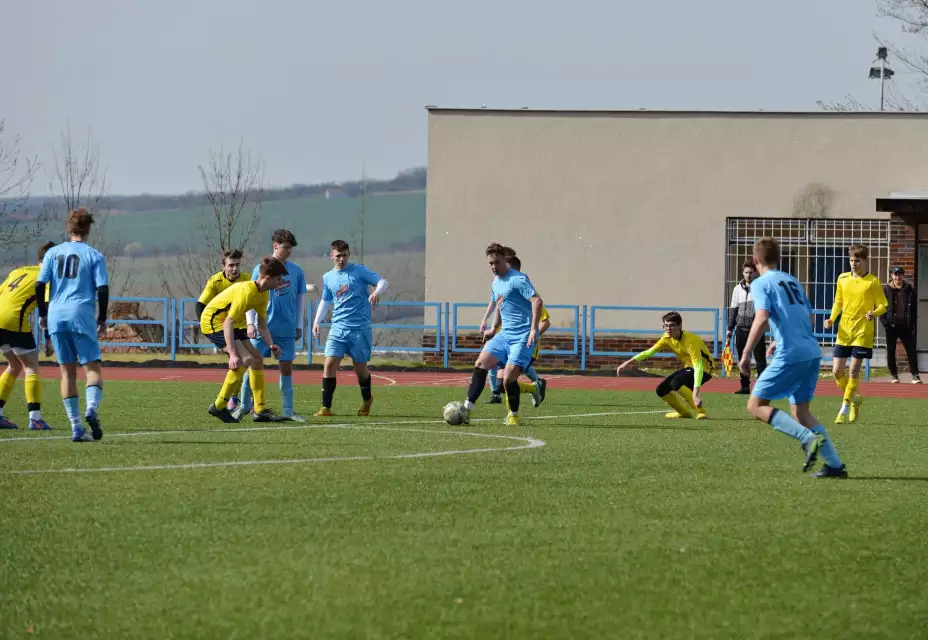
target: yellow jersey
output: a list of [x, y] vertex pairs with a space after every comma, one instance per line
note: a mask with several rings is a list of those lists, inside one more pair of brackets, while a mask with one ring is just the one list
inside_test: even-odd
[[849, 272], [840, 274], [837, 281], [833, 306], [830, 318], [833, 323], [840, 318], [836, 343], [842, 346], [855, 346], [873, 349], [874, 340], [875, 322], [866, 318], [867, 311], [872, 311], [874, 318], [883, 315], [887, 310], [888, 304], [880, 280], [871, 273], [858, 277]]
[[[40, 265], [28, 265], [13, 270], [0, 287], [0, 329], [22, 333], [31, 331], [31, 316], [36, 306], [35, 286], [40, 270]], [[46, 303], [49, 299], [50, 287], [46, 287], [45, 292]]]
[[637, 361], [643, 360], [660, 351], [672, 351], [685, 368], [701, 369], [708, 373], [715, 373], [716, 362], [704, 341], [696, 334], [683, 330], [680, 340], [673, 339], [670, 335], [666, 334], [648, 350], [641, 353], [633, 358]]
[[[541, 338], [541, 333], [536, 338], [535, 345], [532, 356], [536, 360], [540, 352]], [[545, 307], [542, 306], [539, 322], [540, 323], [550, 319], [550, 317]], [[502, 324], [496, 327], [493, 335], [495, 335], [501, 330]]]
[[245, 320], [247, 311], [252, 310], [256, 311], [260, 320], [266, 321], [269, 298], [269, 291], [259, 291], [256, 281], [237, 282], [229, 287], [209, 301], [200, 318], [200, 329], [205, 334], [223, 332], [223, 324], [227, 317], [231, 317], [236, 328], [242, 323], [242, 328], [246, 327]]
[[[229, 281], [221, 270], [209, 278], [198, 300], [202, 304], [206, 305], [214, 298], [221, 293], [227, 290], [234, 284], [241, 282], [246, 282], [250, 280], [244, 273], [240, 272], [238, 279], [234, 281]], [[235, 328], [242, 329], [247, 328], [247, 320], [244, 320], [240, 323], [236, 322]]]

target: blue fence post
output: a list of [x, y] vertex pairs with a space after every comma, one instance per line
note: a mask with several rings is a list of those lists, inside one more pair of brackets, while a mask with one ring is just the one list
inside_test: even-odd
[[312, 365], [314, 341], [313, 340], [312, 327], [314, 323], [313, 311], [314, 309], [314, 302], [311, 298], [307, 300], [308, 322], [309, 331], [308, 333], [304, 331], [304, 336], [307, 352], [307, 359], [308, 365]]
[[171, 361], [176, 361], [177, 329], [177, 317], [176, 298], [171, 297], [171, 302], [170, 319], [171, 317], [170, 336], [171, 343], [170, 354]]
[[588, 312], [587, 305], [582, 305], [582, 325], [581, 348], [581, 371], [586, 371], [587, 366], [586, 361], [587, 346], [586, 344], [588, 324], [587, 323], [587, 314]]
[[868, 358], [865, 362], [865, 379], [868, 383], [869, 382], [871, 377], [871, 370], [870, 361]]
[[444, 302], [444, 320], [443, 343], [443, 366], [446, 370], [449, 366], [449, 340], [450, 318], [450, 302]]

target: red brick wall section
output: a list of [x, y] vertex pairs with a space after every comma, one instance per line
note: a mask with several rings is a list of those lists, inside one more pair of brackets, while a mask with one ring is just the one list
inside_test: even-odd
[[[905, 270], [907, 280], [915, 287], [915, 271], [917, 255], [916, 246], [916, 229], [912, 224], [908, 224], [903, 218], [893, 214], [890, 223], [890, 249], [889, 256], [890, 268], [901, 265]], [[888, 278], [888, 274], [880, 274], [881, 279]]]
[[[641, 352], [652, 346], [656, 339], [619, 335], [596, 336], [595, 350], [614, 352]], [[551, 369], [579, 369], [581, 364], [580, 355], [543, 355], [535, 366], [540, 370]], [[587, 355], [587, 368], [593, 370], [606, 370], [614, 368], [627, 357], [613, 356], [591, 356]], [[543, 337], [542, 349], [573, 350], [573, 336], [561, 334]], [[457, 347], [479, 349], [483, 346], [482, 337], [476, 333], [459, 333], [457, 341]], [[450, 352], [448, 364], [459, 365], [473, 364], [478, 353], [468, 353]], [[661, 367], [674, 366], [676, 358], [652, 358], [643, 362], [641, 366], [652, 367]], [[441, 366], [443, 362], [443, 354], [440, 352], [424, 354], [424, 362], [431, 366]], [[426, 333], [423, 337], [423, 347], [432, 349], [435, 345], [435, 333]], [[706, 344], [712, 349], [713, 345], [711, 341]]]

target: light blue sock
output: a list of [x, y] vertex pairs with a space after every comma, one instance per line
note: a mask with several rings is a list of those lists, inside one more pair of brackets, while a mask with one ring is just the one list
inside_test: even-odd
[[291, 416], [293, 413], [294, 404], [293, 385], [292, 376], [287, 376], [281, 375], [279, 378], [279, 383], [282, 399], [282, 410], [284, 416]]
[[64, 398], [63, 403], [69, 420], [73, 428], [80, 428], [82, 424], [81, 421], [79, 399], [76, 395], [72, 397]]
[[240, 398], [242, 406], [249, 409], [253, 408], [253, 401], [249, 378], [250, 368], [245, 373], [240, 394]]
[[825, 428], [821, 425], [817, 425], [810, 430], [825, 437], [826, 441], [819, 449], [819, 453], [827, 465], [834, 468], [840, 468], [842, 463], [832, 442]]
[[494, 367], [490, 369], [488, 373], [489, 379], [490, 388], [493, 395], [500, 395], [501, 390], [497, 375], [497, 368]]
[[798, 440], [803, 444], [807, 444], [813, 440], [813, 436], [811, 431], [803, 426], [786, 413], [775, 409], [770, 421], [771, 426], [775, 429]]
[[525, 375], [534, 383], [537, 383], [539, 379], [538, 375], [534, 368], [534, 366], [530, 364], [524, 371]]
[[86, 386], [85, 392], [86, 396], [86, 409], [88, 413], [97, 411], [99, 404], [102, 399], [102, 387], [95, 385]]

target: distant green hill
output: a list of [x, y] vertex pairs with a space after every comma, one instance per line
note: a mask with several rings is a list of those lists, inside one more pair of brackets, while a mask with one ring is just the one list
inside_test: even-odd
[[[326, 254], [330, 241], [340, 238], [350, 242], [358, 237], [362, 199], [358, 197], [338, 197], [333, 199], [305, 198], [272, 201], [262, 205], [261, 218], [256, 234], [262, 241], [261, 246], [269, 246], [269, 236], [275, 228], [289, 228], [300, 243], [294, 255], [308, 256]], [[106, 231], [108, 245], [117, 240], [122, 249], [133, 243], [131, 253], [135, 256], [151, 255], [157, 250], [163, 253], [178, 253], [184, 251], [191, 241], [199, 237], [200, 226], [211, 214], [207, 206], [180, 210], [115, 213], [108, 216]], [[425, 192], [369, 195], [364, 202], [365, 216], [365, 251], [370, 254], [399, 251], [423, 251], [425, 243]]]

